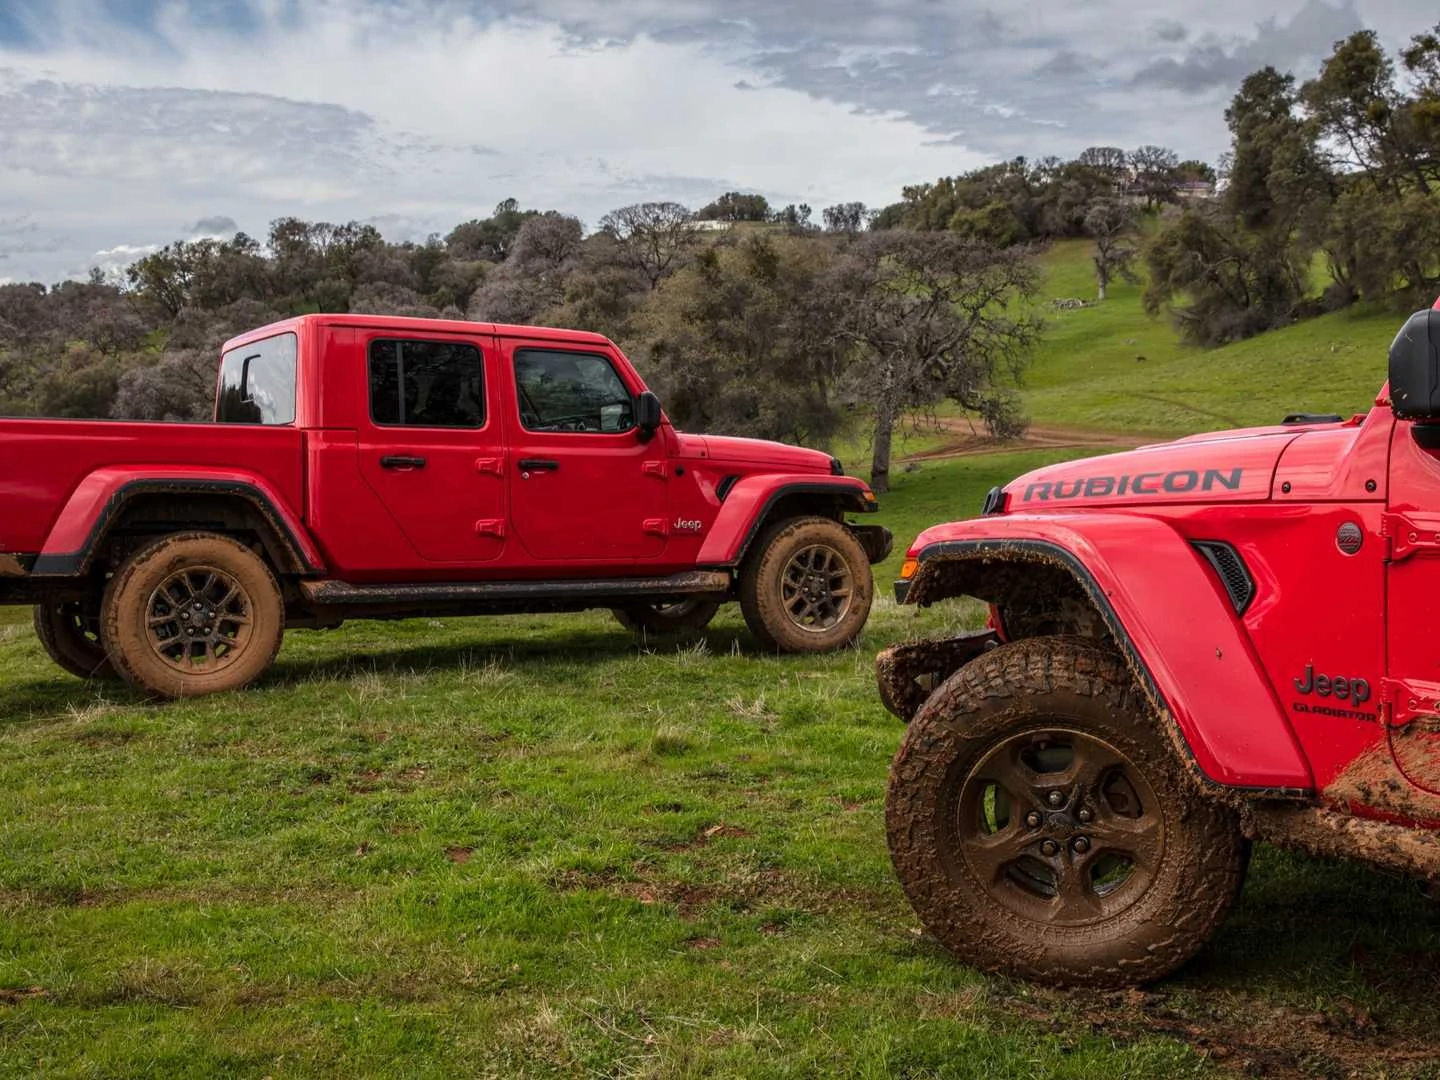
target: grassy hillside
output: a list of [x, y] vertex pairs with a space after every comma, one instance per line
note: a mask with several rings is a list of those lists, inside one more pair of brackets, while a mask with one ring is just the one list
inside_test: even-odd
[[[1219, 349], [1205, 350], [1182, 345], [1166, 317], [1146, 317], [1140, 301], [1140, 285], [1115, 284], [1106, 303], [1072, 311], [1047, 310], [1048, 331], [1026, 379], [1025, 402], [1034, 422], [1162, 434], [1181, 433], [1278, 422], [1286, 413], [1297, 411], [1352, 413], [1367, 410], [1386, 378], [1386, 352], [1402, 320], [1393, 314], [1352, 308]], [[1046, 301], [1058, 298], [1094, 299], [1095, 286], [1089, 241], [1058, 242], [1044, 257], [1046, 276], [1042, 292]]]

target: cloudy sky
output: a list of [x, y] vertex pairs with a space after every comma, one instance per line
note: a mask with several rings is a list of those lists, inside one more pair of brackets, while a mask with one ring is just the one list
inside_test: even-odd
[[1226, 146], [1223, 106], [1244, 74], [1267, 63], [1307, 76], [1335, 41], [1361, 26], [1374, 27], [1393, 48], [1436, 17], [1426, 0], [1097, 0], [1023, 5], [983, 0], [115, 0], [0, 0], [0, 279], [54, 281], [95, 267], [116, 268], [170, 240], [245, 231], [261, 237], [276, 216], [373, 221], [390, 239], [416, 239], [488, 212], [501, 198], [574, 213], [591, 226], [607, 209], [647, 199], [673, 199], [696, 207], [729, 188], [762, 192], [774, 203], [894, 202], [902, 185], [1013, 156], [1072, 155], [1088, 145], [1158, 143], [1212, 162]]

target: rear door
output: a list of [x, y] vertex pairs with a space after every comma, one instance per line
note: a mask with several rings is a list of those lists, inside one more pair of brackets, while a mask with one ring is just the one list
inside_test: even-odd
[[368, 411], [359, 428], [360, 473], [383, 503], [422, 561], [459, 565], [487, 563], [500, 558], [506, 550], [506, 500], [503, 420], [492, 406], [497, 359], [489, 338], [361, 331], [365, 357]]
[[560, 561], [584, 566], [589, 573], [601, 573], [606, 563], [619, 567], [662, 556], [667, 543], [668, 461], [662, 433], [641, 442], [635, 427], [635, 401], [639, 388], [628, 383], [623, 369], [607, 349], [503, 338], [501, 348], [508, 375], [513, 379], [516, 396], [510, 477], [510, 509], [517, 539], [529, 556], [543, 562]]

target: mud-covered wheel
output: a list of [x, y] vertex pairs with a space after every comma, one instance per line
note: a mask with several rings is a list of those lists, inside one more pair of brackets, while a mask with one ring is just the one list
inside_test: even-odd
[[632, 632], [653, 636], [680, 635], [699, 632], [705, 629], [719, 611], [720, 602], [694, 597], [666, 604], [635, 604], [612, 609], [612, 614], [621, 625]]
[[283, 603], [276, 581], [262, 557], [232, 537], [195, 532], [167, 536], [134, 553], [111, 579], [102, 602], [102, 634], [113, 666], [132, 685], [158, 697], [180, 698], [244, 687], [268, 668], [279, 648], [283, 632]]
[[35, 604], [33, 615], [35, 633], [46, 653], [63, 670], [82, 679], [108, 679], [116, 677], [101, 640], [99, 615], [94, 606], [75, 602]]
[[741, 574], [739, 586], [740, 603], [747, 626], [764, 646], [784, 652], [822, 652], [841, 648], [854, 639], [866, 623], [872, 600], [873, 584], [869, 560], [857, 539], [842, 523], [822, 517], [805, 517], [778, 522], [762, 535]]
[[1079, 639], [1037, 638], [997, 648], [974, 660], [937, 688], [917, 714], [892, 765], [886, 808], [887, 836], [899, 880], [926, 929], [961, 959], [980, 967], [1059, 983], [1110, 986], [1144, 983], [1168, 974], [1200, 950], [1222, 920], [1242, 885], [1248, 851], [1233, 814], [1220, 803], [1196, 795], [1164, 734], [1157, 730], [1144, 700], [1117, 656]]

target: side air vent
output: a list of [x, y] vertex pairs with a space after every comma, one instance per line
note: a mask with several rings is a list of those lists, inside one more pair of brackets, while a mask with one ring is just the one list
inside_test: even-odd
[[1237, 614], [1243, 615], [1254, 598], [1255, 585], [1242, 559], [1232, 546], [1225, 542], [1213, 541], [1194, 541], [1193, 546], [1209, 564], [1217, 575], [1226, 591]]
[[716, 496], [722, 503], [740, 478], [738, 475], [726, 475], [719, 483], [716, 488]]

